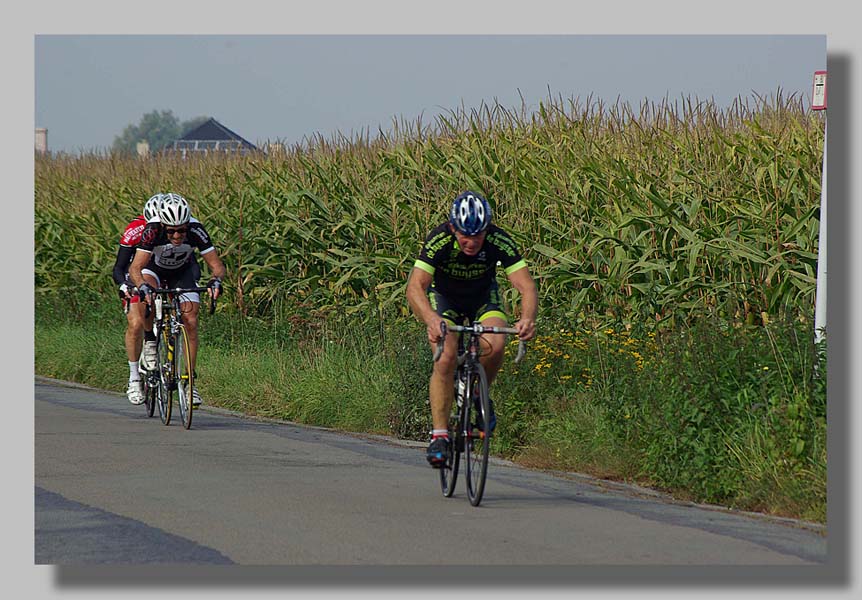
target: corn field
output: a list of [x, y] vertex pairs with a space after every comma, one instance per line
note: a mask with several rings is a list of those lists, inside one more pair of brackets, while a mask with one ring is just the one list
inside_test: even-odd
[[823, 124], [821, 115], [804, 110], [800, 98], [771, 97], [740, 100], [723, 110], [708, 102], [688, 99], [631, 105], [549, 97], [534, 111], [492, 105], [450, 111], [430, 123], [400, 121], [376, 135], [317, 137], [270, 155], [141, 158], [112, 154], [36, 156], [35, 169], [35, 294], [76, 292], [114, 293], [110, 274], [121, 232], [153, 193], [172, 191], [184, 194], [213, 237], [229, 271], [227, 302], [242, 314], [281, 319], [300, 303], [324, 314], [341, 313], [373, 319], [387, 310], [406, 315], [405, 282], [426, 232], [446, 218], [450, 200], [465, 188], [483, 192], [493, 207], [496, 221], [518, 240], [539, 287], [541, 309], [582, 325], [611, 321], [654, 325], [688, 320], [713, 311], [731, 320], [758, 322], [782, 316], [811, 319], [816, 281]]

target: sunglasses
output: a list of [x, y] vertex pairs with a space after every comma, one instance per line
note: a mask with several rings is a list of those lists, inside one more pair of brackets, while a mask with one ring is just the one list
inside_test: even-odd
[[188, 231], [188, 227], [184, 227], [176, 228], [166, 227], [165, 230], [167, 235], [170, 236], [176, 234], [184, 234]]

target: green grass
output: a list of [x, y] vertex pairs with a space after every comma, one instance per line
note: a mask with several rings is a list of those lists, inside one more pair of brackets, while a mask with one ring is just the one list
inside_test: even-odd
[[[577, 472], [654, 487], [688, 499], [821, 522], [826, 522], [825, 383], [812, 375], [815, 357], [806, 326], [776, 322], [767, 327], [736, 328], [713, 321], [667, 333], [662, 339], [623, 330], [578, 331], [549, 327], [531, 344], [522, 366], [512, 365], [513, 344], [507, 347], [508, 357], [492, 390], [499, 418], [492, 446], [494, 454], [534, 467]], [[426, 389], [432, 363], [423, 328], [411, 319], [394, 318], [381, 328], [359, 324], [306, 321], [301, 334], [227, 312], [203, 318], [198, 382], [206, 403], [248, 414], [350, 431], [382, 434], [425, 441], [431, 428]], [[36, 373], [122, 392], [128, 376], [122, 342], [124, 321], [119, 313], [65, 315], [38, 308], [35, 336]]]

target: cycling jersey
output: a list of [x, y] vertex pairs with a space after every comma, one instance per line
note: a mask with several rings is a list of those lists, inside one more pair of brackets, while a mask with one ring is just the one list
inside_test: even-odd
[[490, 293], [497, 288], [496, 269], [498, 265], [502, 266], [507, 275], [527, 266], [510, 235], [495, 225], [489, 227], [483, 244], [478, 253], [472, 257], [461, 252], [456, 236], [450, 230], [447, 222], [432, 230], [426, 239], [414, 266], [427, 272], [433, 276], [431, 288], [459, 307], [472, 307], [481, 302], [487, 302]]
[[154, 267], [158, 270], [174, 271], [182, 269], [194, 262], [194, 250], [198, 249], [201, 255], [207, 254], [215, 249], [205, 228], [198, 220], [194, 219], [187, 224], [188, 230], [182, 243], [176, 246], [169, 241], [165, 228], [160, 222], [154, 220], [149, 222], [144, 228], [138, 248], [152, 254], [147, 268]]
[[[112, 272], [112, 277], [116, 284], [120, 285], [128, 279], [128, 268], [134, 258], [135, 250], [140, 241], [147, 222], [143, 215], [139, 215], [129, 222], [120, 238], [116, 260]], [[160, 218], [156, 215], [150, 222], [158, 223]], [[199, 222], [194, 217], [190, 217], [190, 222]], [[199, 267], [195, 260], [195, 265], [199, 274]]]
[[127, 226], [120, 239], [120, 246], [133, 247], [139, 243], [142, 233], [147, 222], [143, 215], [137, 215]]
[[122, 284], [127, 278], [127, 273], [128, 267], [134, 255], [134, 250], [139, 242], [146, 223], [146, 221], [142, 215], [138, 215], [128, 224], [120, 238], [119, 247], [116, 260], [112, 272], [112, 277], [117, 285]]

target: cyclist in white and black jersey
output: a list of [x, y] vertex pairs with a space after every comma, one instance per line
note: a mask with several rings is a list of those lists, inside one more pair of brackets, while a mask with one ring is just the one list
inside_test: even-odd
[[[191, 211], [187, 200], [179, 194], [169, 193], [163, 196], [158, 219], [148, 222], [144, 229], [129, 271], [131, 280], [148, 303], [152, 303], [152, 290], [159, 287], [184, 288], [196, 287], [200, 269], [196, 269], [195, 254], [196, 249], [209, 268], [211, 278], [207, 285], [209, 294], [215, 299], [219, 296], [226, 269], [202, 223], [190, 216]], [[194, 373], [198, 346], [198, 318], [200, 298], [198, 292], [182, 294], [181, 303], [184, 323], [189, 336], [190, 366]], [[147, 319], [142, 360], [146, 369], [156, 362], [156, 346], [152, 331], [152, 313]], [[201, 402], [200, 395], [195, 387], [193, 401], [198, 406]]]
[[[496, 268], [501, 265], [511, 284], [520, 292], [521, 317], [515, 324], [520, 340], [526, 341], [534, 338], [538, 304], [536, 287], [525, 262], [509, 234], [493, 224], [490, 205], [480, 194], [468, 191], [459, 195], [451, 205], [449, 221], [438, 226], [427, 236], [410, 276], [407, 287], [407, 299], [416, 317], [426, 325], [428, 340], [434, 349], [441, 336], [441, 321], [459, 325], [462, 318], [479, 322], [488, 327], [506, 327], [508, 318], [504, 310], [496, 278]], [[448, 442], [448, 421], [453, 400], [453, 380], [456, 362], [457, 334], [450, 333], [454, 343], [445, 343], [442, 356], [434, 365], [429, 385], [429, 396], [433, 422], [432, 439], [427, 451], [427, 459], [432, 466], [439, 467], [445, 459]], [[489, 349], [481, 358], [490, 387], [503, 360], [505, 336], [483, 336], [483, 345]], [[488, 427], [493, 430], [496, 421], [492, 404]]]
[[[142, 404], [144, 400], [142, 381], [139, 368], [143, 341], [145, 336], [145, 314], [139, 297], [129, 276], [128, 271], [147, 223], [160, 221], [158, 212], [163, 196], [161, 192], [150, 197], [145, 204], [143, 212], [128, 223], [120, 239], [115, 261], [112, 271], [112, 278], [117, 286], [121, 301], [125, 304], [127, 323], [124, 340], [129, 367], [129, 379], [126, 395], [131, 404]], [[200, 266], [195, 258], [193, 266], [193, 277], [196, 282], [200, 277]], [[190, 222], [198, 222], [194, 217], [190, 217]], [[149, 339], [153, 339], [150, 331]]]

